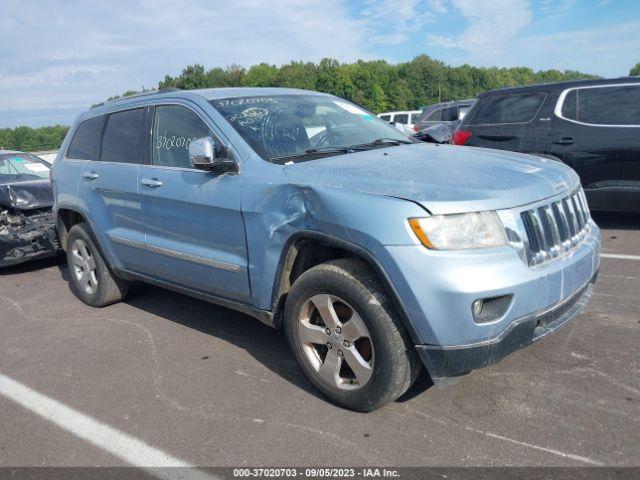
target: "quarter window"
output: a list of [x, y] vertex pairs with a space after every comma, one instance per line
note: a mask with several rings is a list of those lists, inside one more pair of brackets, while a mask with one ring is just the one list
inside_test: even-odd
[[157, 106], [154, 123], [153, 156], [153, 165], [188, 168], [192, 167], [189, 157], [189, 146], [192, 140], [204, 137], [211, 136], [209, 129], [201, 119], [189, 109], [179, 106]]
[[490, 96], [485, 98], [479, 106], [477, 112], [472, 120], [472, 124], [480, 125], [488, 124], [526, 123], [532, 120], [539, 109], [546, 95], [543, 93], [532, 93], [528, 94], [518, 94], [502, 96]]
[[97, 160], [100, 148], [100, 143], [105, 116], [99, 116], [81, 122], [77, 128], [67, 151], [66, 157], [72, 159]]
[[464, 118], [471, 107], [469, 106], [462, 106], [460, 107], [459, 108], [459, 113], [458, 115], [460, 120], [464, 119]]
[[458, 107], [449, 107], [442, 110], [442, 114], [441, 119], [443, 121], [456, 121], [458, 118]]
[[145, 109], [140, 108], [114, 113], [109, 115], [103, 136], [101, 156], [101, 161], [123, 163], [145, 163], [145, 154], [148, 150], [148, 143], [145, 126], [146, 120]]
[[387, 121], [388, 123], [391, 119], [391, 115], [381, 115], [380, 117], [381, 119]]
[[583, 123], [598, 125], [611, 125], [640, 126], [640, 85], [632, 85], [629, 86], [582, 88], [571, 90], [566, 94], [561, 111], [563, 117]]

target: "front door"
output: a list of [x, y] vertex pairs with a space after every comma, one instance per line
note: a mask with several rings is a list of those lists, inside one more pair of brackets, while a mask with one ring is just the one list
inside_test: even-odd
[[147, 254], [158, 280], [197, 291], [235, 300], [248, 302], [250, 298], [244, 225], [241, 210], [241, 188], [242, 178], [240, 174], [222, 174], [194, 169], [189, 161], [188, 146], [193, 139], [209, 136], [218, 141], [202, 118], [188, 107], [180, 105], [160, 105], [155, 108], [151, 156], [151, 164], [141, 167], [139, 191], [143, 200], [143, 216], [145, 221]]

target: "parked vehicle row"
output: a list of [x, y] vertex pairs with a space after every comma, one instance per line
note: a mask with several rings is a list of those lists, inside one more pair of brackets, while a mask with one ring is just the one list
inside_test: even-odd
[[495, 90], [479, 95], [476, 105], [461, 122], [453, 138], [454, 144], [537, 154], [560, 160], [574, 169], [579, 175], [591, 208], [597, 210], [613, 210], [640, 211], [640, 78], [629, 78], [565, 82]]
[[585, 307], [599, 268], [600, 231], [591, 219], [578, 176], [569, 167], [550, 159], [513, 153], [423, 143], [410, 138], [357, 105], [331, 95], [293, 89], [241, 88], [158, 92], [113, 101], [83, 113], [70, 130], [52, 167], [59, 238], [67, 255], [72, 291], [85, 303], [99, 308], [124, 299], [131, 281], [145, 281], [242, 311], [276, 328], [283, 328], [295, 357], [306, 376], [329, 400], [353, 410], [370, 411], [398, 398], [409, 388], [423, 365], [437, 385], [443, 386], [474, 369], [484, 367], [560, 328]]
[[414, 110], [412, 111], [401, 111], [387, 112], [378, 114], [378, 118], [388, 122], [396, 126], [400, 125], [408, 131], [416, 131], [416, 124], [418, 123], [422, 110]]
[[46, 162], [36, 156], [20, 152], [0, 150], [0, 267], [18, 264], [26, 261], [53, 255], [60, 249], [55, 228], [55, 220], [52, 212], [53, 198], [49, 176], [50, 168]]

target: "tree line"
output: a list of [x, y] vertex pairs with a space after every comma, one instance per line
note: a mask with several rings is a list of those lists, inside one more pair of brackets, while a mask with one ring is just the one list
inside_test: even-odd
[[40, 151], [53, 150], [57, 150], [60, 146], [69, 128], [68, 126], [57, 125], [35, 128], [21, 126], [13, 128], [4, 128], [0, 129], [0, 150]]
[[[262, 63], [247, 68], [234, 64], [225, 68], [217, 67], [206, 69], [202, 64], [189, 65], [177, 76], [166, 75], [158, 84], [158, 89], [172, 88], [187, 89], [227, 87], [292, 87], [327, 92], [353, 101], [376, 113], [393, 110], [414, 110], [429, 104], [445, 101], [472, 98], [481, 92], [502, 87], [579, 79], [596, 78], [596, 76], [572, 70], [548, 70], [536, 71], [526, 67], [499, 68], [495, 67], [475, 67], [468, 65], [453, 67], [425, 55], [421, 55], [408, 62], [391, 64], [383, 60], [360, 61], [344, 63], [326, 57], [318, 63], [294, 61], [281, 66]], [[58, 149], [69, 127], [57, 125], [52, 127], [0, 129], [0, 148], [26, 150]], [[630, 75], [640, 75], [640, 63], [631, 69]], [[130, 89], [121, 96], [128, 96], [140, 92]], [[119, 98], [115, 96], [107, 100]]]
[[502, 87], [598, 77], [573, 70], [553, 70], [535, 71], [525, 67], [503, 68], [492, 67], [488, 68], [466, 65], [451, 67], [426, 55], [421, 55], [408, 62], [391, 64], [383, 60], [359, 61], [352, 63], [342, 63], [327, 57], [318, 63], [294, 61], [280, 67], [263, 62], [246, 69], [238, 65], [232, 65], [225, 68], [216, 67], [208, 70], [201, 64], [188, 66], [176, 78], [168, 75], [158, 84], [158, 89], [169, 88], [188, 89], [243, 86], [254, 87], [268, 86], [301, 88], [326, 92], [354, 101], [376, 113], [392, 110], [417, 109], [429, 104], [445, 101], [472, 98], [484, 91]]

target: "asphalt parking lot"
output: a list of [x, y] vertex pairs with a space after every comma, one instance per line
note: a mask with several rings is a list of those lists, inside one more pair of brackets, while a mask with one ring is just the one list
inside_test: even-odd
[[[141, 448], [140, 456], [151, 451], [198, 466], [375, 465], [410, 466], [539, 466], [640, 465], [640, 216], [600, 215], [595, 220], [602, 226], [604, 256], [594, 295], [587, 309], [564, 329], [529, 348], [513, 354], [498, 365], [474, 372], [444, 391], [431, 386], [425, 374], [401, 400], [368, 415], [338, 409], [321, 398], [302, 375], [288, 349], [284, 335], [241, 314], [150, 286], [138, 286], [125, 302], [102, 309], [89, 308], [74, 298], [66, 283], [67, 268], [61, 258], [7, 269], [0, 273], [0, 382], [29, 399], [31, 410], [0, 394], [0, 466], [110, 466], [127, 465], [108, 444], [121, 442]], [[84, 439], [33, 412], [48, 405], [49, 398], [65, 421], [92, 426]], [[100, 437], [102, 427], [123, 436]]]

